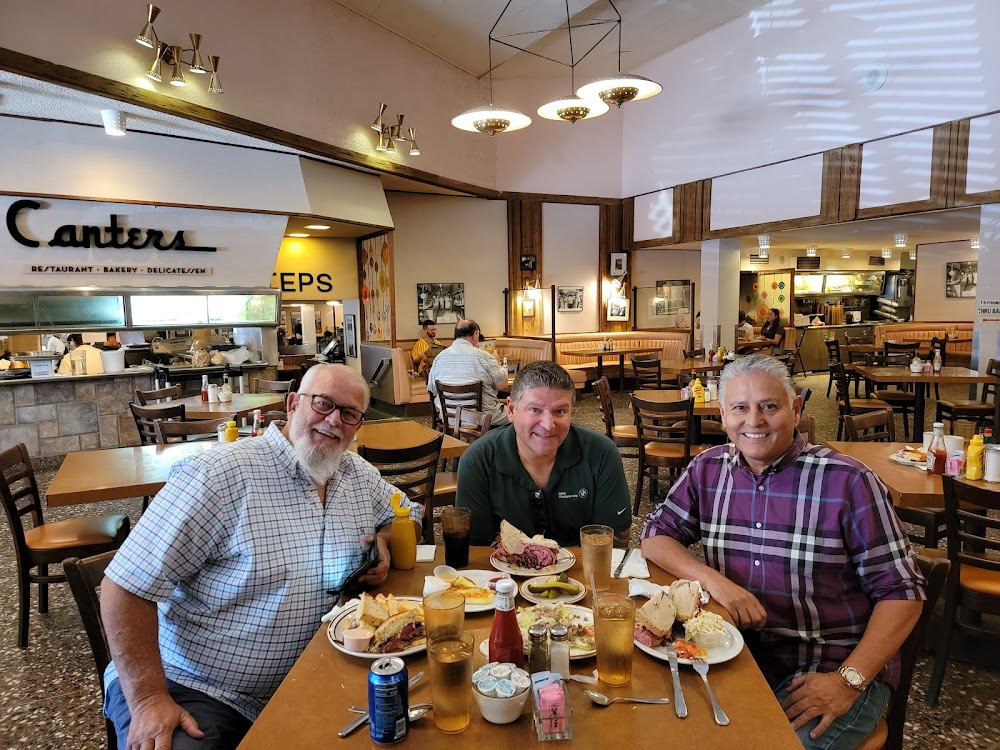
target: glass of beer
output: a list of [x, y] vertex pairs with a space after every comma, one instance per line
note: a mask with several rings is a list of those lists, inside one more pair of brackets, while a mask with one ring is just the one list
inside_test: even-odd
[[604, 683], [615, 686], [627, 685], [631, 680], [635, 614], [635, 604], [630, 598], [616, 594], [605, 593], [596, 597], [596, 605], [594, 609], [598, 678]]
[[592, 593], [606, 591], [610, 588], [611, 574], [611, 565], [614, 531], [611, 527], [603, 525], [587, 525], [582, 527], [580, 533], [585, 584], [593, 580], [594, 589]]
[[432, 640], [437, 637], [446, 635], [457, 636], [462, 633], [464, 626], [465, 599], [458, 591], [452, 589], [429, 594], [423, 597], [425, 627], [427, 640]]
[[474, 636], [472, 632], [465, 631], [460, 633], [439, 636], [428, 641], [428, 659], [432, 696], [434, 725], [443, 733], [456, 733], [464, 730], [470, 725], [473, 696], [472, 674], [473, 670]]
[[445, 563], [455, 568], [464, 568], [468, 566], [469, 559], [471, 517], [471, 508], [445, 507], [440, 514], [445, 550]]

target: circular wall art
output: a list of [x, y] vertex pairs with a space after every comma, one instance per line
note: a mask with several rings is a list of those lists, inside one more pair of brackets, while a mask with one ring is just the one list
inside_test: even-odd
[[782, 303], [785, 301], [785, 297], [783, 294], [778, 296], [778, 301]]
[[755, 292], [756, 291], [759, 289], [759, 285], [756, 281], [755, 283], [753, 283], [752, 288]]
[[766, 299], [768, 295], [769, 294], [765, 291], [763, 292], [761, 292], [760, 295], [761, 299]]
[[772, 282], [771, 286], [772, 290], [776, 290], [778, 287], [778, 283], [776, 282]]
[[786, 285], [784, 281], [782, 281], [778, 283], [778, 288], [780, 289], [784, 289]]

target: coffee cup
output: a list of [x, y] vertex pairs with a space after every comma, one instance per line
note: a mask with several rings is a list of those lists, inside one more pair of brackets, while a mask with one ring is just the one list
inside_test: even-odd
[[955, 451], [962, 450], [964, 446], [964, 438], [960, 435], [944, 435], [944, 442], [949, 456]]
[[933, 431], [924, 431], [923, 434], [923, 441], [922, 446], [925, 451], [929, 447], [931, 440], [933, 436]]

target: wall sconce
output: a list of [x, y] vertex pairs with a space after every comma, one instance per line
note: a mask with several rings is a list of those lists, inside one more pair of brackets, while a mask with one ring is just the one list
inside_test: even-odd
[[907, 235], [904, 233], [895, 233], [894, 236], [894, 244], [896, 248], [902, 248], [906, 247], [907, 243]]
[[[161, 10], [151, 4], [147, 4], [147, 20], [134, 40], [139, 44], [156, 50], [156, 54], [152, 63], [145, 76], [158, 83], [162, 82], [161, 62], [173, 66], [170, 84], [175, 86], [182, 87], [187, 85], [181, 66], [186, 64], [190, 73], [202, 75], [211, 72], [208, 88], [209, 93], [224, 93], [218, 73], [221, 58], [217, 56], [209, 56], [210, 69], [205, 67], [200, 49], [202, 35], [190, 32], [191, 48], [183, 48], [179, 45], [172, 45], [162, 42], [156, 33], [153, 25]], [[190, 53], [190, 59], [183, 59], [182, 55]]]
[[978, 234], [970, 239], [969, 243], [970, 245], [970, 249], [976, 250], [980, 250], [980, 239]]
[[127, 130], [125, 113], [118, 110], [110, 109], [103, 109], [101, 113], [104, 129], [108, 135], [117, 136], [124, 136]]
[[884, 259], [892, 259], [892, 249], [885, 247], [887, 248], [882, 248], [881, 253], [881, 257]]
[[914, 262], [917, 258], [917, 252], [915, 249], [911, 249], [910, 251], [909, 249], [909, 259]]
[[408, 128], [408, 137], [403, 134], [403, 123], [405, 115], [397, 113], [397, 124], [391, 125], [383, 123], [383, 115], [388, 106], [384, 103], [380, 103], [379, 113], [370, 127], [379, 133], [376, 151], [390, 153], [398, 153], [395, 145], [396, 141], [410, 142], [409, 156], [419, 156], [421, 152], [415, 139], [415, 128]]
[[771, 236], [766, 234], [758, 235], [758, 244], [759, 248], [758, 257], [763, 258], [769, 258], [769, 250], [771, 246]]
[[816, 257], [817, 255], [818, 245], [808, 245], [806, 251], [807, 257]]
[[851, 249], [849, 248], [845, 248], [843, 249], [842, 250], [842, 259], [850, 259], [852, 256]]

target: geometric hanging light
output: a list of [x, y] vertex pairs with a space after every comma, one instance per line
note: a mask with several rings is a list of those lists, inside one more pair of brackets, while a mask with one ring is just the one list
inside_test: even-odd
[[[181, 65], [187, 66], [190, 73], [202, 75], [211, 72], [208, 88], [209, 93], [224, 93], [218, 74], [219, 63], [221, 58], [217, 56], [210, 56], [211, 71], [205, 66], [201, 51], [201, 34], [190, 33], [191, 48], [183, 48], [179, 45], [170, 45], [160, 41], [153, 25], [161, 10], [151, 4], [147, 4], [147, 20], [134, 40], [139, 44], [156, 50], [155, 56], [149, 69], [144, 75], [154, 81], [162, 83], [161, 62], [173, 66], [170, 82], [173, 86], [182, 87], [187, 85]], [[189, 53], [188, 59], [182, 58]]]
[[617, 17], [618, 45], [618, 74], [605, 76], [583, 86], [577, 90], [577, 95], [583, 98], [598, 98], [606, 104], [614, 104], [620, 108], [624, 103], [646, 99], [657, 95], [663, 90], [661, 85], [649, 79], [637, 75], [621, 73], [621, 17], [614, 5], [613, 1], [609, 2]]
[[[546, 119], [567, 121], [573, 123], [581, 119], [592, 119], [608, 112], [609, 108], [608, 104], [593, 96], [586, 99], [572, 93], [575, 89], [575, 66], [582, 58], [578, 60], [574, 55], [573, 39], [572, 34], [573, 26], [569, 11], [569, 4], [567, 0], [566, 5], [566, 25], [570, 57], [570, 66], [571, 80], [570, 95], [542, 105], [537, 110], [538, 115]], [[584, 57], [591, 51], [594, 47], [582, 56]]]
[[808, 245], [806, 251], [807, 257], [816, 257], [817, 255], [818, 245]]
[[894, 236], [894, 243], [895, 247], [900, 248], [906, 247], [907, 243], [907, 235], [904, 233], [895, 233]]
[[892, 258], [892, 248], [882, 248], [881, 253], [881, 257], [884, 259], [888, 259]]

